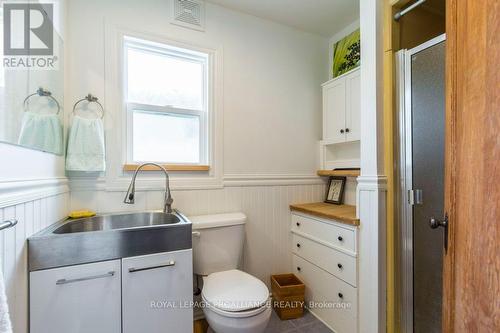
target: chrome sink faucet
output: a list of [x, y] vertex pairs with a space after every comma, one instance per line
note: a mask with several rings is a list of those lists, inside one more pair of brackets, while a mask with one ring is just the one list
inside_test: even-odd
[[149, 162], [151, 163], [145, 163], [140, 165], [136, 170], [133, 176], [123, 203], [128, 204], [135, 204], [135, 188], [136, 178], [139, 172], [143, 167], [151, 165], [157, 167], [164, 172], [166, 178], [164, 200], [164, 206], [163, 213], [172, 213], [172, 205], [173, 201], [169, 185], [169, 177], [168, 173], [164, 167], [158, 164]]

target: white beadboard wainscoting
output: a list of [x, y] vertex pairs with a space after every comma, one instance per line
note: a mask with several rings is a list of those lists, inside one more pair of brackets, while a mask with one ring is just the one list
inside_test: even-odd
[[[246, 226], [246, 238], [243, 262], [244, 270], [257, 277], [269, 285], [270, 274], [286, 272], [290, 272], [292, 260], [290, 248], [291, 237], [290, 228], [290, 215], [289, 204], [294, 203], [323, 201], [325, 193], [325, 185], [321, 183], [304, 185], [246, 186], [227, 186], [221, 189], [197, 190], [177, 190], [172, 192], [174, 202], [173, 206], [188, 216], [241, 211], [246, 214], [248, 219]], [[94, 191], [85, 191], [71, 190], [71, 209], [92, 209], [101, 213], [109, 212], [158, 209], [162, 209], [163, 191], [137, 191], [136, 196], [136, 203], [132, 205], [122, 204], [126, 192]]]
[[69, 192], [62, 189], [62, 193], [54, 194], [54, 189], [47, 189], [45, 198], [41, 189], [37, 199], [24, 202], [20, 202], [19, 198], [16, 199], [18, 203], [6, 207], [1, 200], [0, 205], [0, 221], [14, 218], [18, 220], [18, 224], [14, 227], [0, 231], [0, 267], [3, 274], [11, 319], [15, 333], [28, 333], [28, 279], [27, 256], [27, 238], [42, 229], [64, 218], [68, 214], [69, 200]]

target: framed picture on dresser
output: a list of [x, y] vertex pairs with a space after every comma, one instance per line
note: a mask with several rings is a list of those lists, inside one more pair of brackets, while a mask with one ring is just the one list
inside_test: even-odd
[[346, 177], [340, 176], [330, 176], [329, 181], [327, 188], [325, 202], [326, 203], [336, 204], [339, 205], [343, 203], [344, 190], [346, 181]]

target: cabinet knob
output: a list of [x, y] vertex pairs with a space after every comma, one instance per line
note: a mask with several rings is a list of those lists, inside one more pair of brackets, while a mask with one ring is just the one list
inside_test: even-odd
[[343, 134], [344, 133], [344, 129], [341, 129], [340, 132], [341, 133]]
[[343, 299], [343, 294], [339, 292], [338, 295], [339, 298]]
[[301, 267], [297, 267], [297, 271], [301, 272], [299, 271], [301, 271]]
[[300, 222], [296, 222], [296, 226], [299, 227], [300, 227], [301, 223], [300, 225]]
[[301, 247], [300, 243], [298, 243], [296, 244], [297, 248], [300, 248]]
[[337, 240], [338, 238], [338, 241], [342, 242], [343, 241], [343, 237], [342, 236], [338, 236]]
[[345, 130], [346, 133], [349, 133], [350, 131], [349, 127], [348, 129], [347, 127]]
[[344, 266], [340, 263], [337, 264], [337, 265], [339, 269], [342, 269], [343, 267]]

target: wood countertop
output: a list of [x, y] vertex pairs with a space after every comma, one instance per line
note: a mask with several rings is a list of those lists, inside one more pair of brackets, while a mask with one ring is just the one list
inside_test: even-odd
[[356, 207], [349, 205], [338, 205], [321, 202], [316, 203], [296, 204], [289, 205], [291, 210], [300, 212], [324, 218], [331, 219], [353, 226], [359, 226], [360, 220], [356, 216]]

